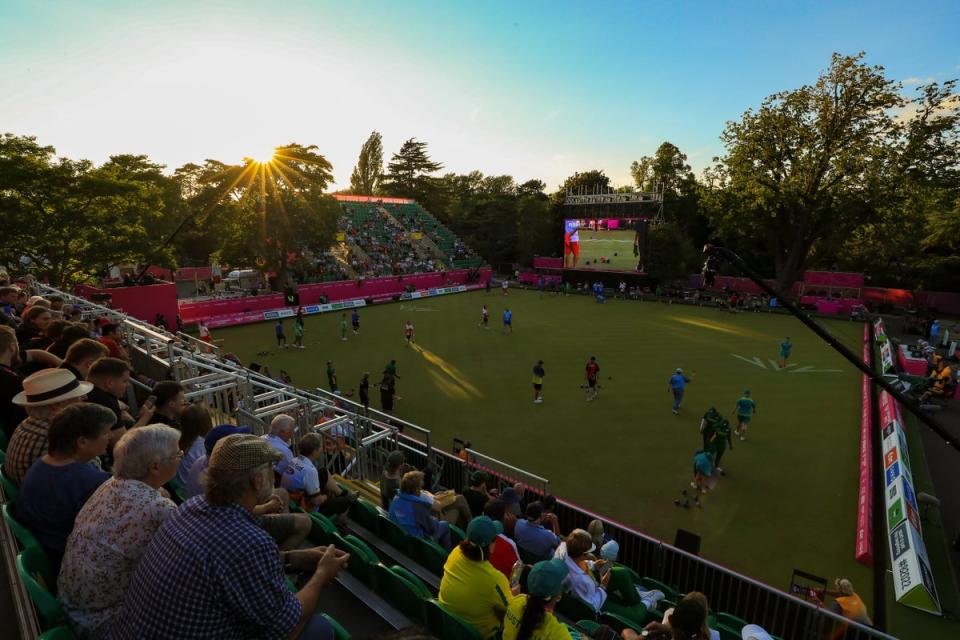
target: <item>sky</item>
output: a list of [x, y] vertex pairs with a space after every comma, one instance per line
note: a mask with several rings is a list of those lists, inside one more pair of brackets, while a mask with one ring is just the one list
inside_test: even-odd
[[346, 188], [360, 147], [373, 129], [382, 132], [386, 161], [408, 137], [423, 140], [446, 171], [512, 175], [519, 181], [542, 178], [552, 190], [573, 172], [602, 168], [617, 186], [630, 183], [629, 164], [669, 140], [686, 153], [693, 168], [700, 171], [724, 151], [719, 137], [725, 125], [775, 92], [814, 82], [834, 51], [850, 54], [865, 50], [867, 63], [881, 65], [909, 91], [922, 81], [960, 77], [960, 1], [889, 2], [727, 1], [604, 2], [427, 0], [331, 2], [317, 0], [124, 2], [112, 1], [0, 0], [0, 131], [35, 136], [62, 155], [102, 163], [115, 153], [145, 154], [168, 169], [210, 158], [233, 164], [286, 143], [314, 144], [333, 163], [336, 188]]

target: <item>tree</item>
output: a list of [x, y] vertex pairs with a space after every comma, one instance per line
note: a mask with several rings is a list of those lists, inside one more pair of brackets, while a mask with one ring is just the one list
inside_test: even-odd
[[113, 265], [124, 263], [140, 263], [150, 258], [170, 267], [171, 257], [168, 252], [157, 253], [158, 241], [170, 228], [170, 206], [177, 202], [175, 185], [162, 174], [162, 167], [151, 163], [143, 156], [115, 156], [98, 168], [88, 161], [57, 158], [53, 147], [39, 145], [35, 138], [4, 134], [0, 139], [0, 212], [5, 230], [0, 236], [0, 261], [18, 271], [31, 272], [61, 287], [90, 280]]
[[383, 156], [382, 137], [379, 132], [373, 131], [361, 148], [357, 164], [352, 172], [350, 188], [351, 193], [362, 195], [373, 195], [378, 193], [383, 175]]
[[437, 188], [436, 181], [431, 175], [443, 168], [443, 164], [432, 161], [427, 152], [427, 143], [411, 138], [404, 143], [399, 152], [393, 155], [387, 167], [387, 171], [382, 186], [384, 192], [390, 196], [412, 198], [425, 202]]
[[667, 282], [688, 276], [696, 267], [697, 253], [689, 238], [676, 223], [668, 223], [651, 229], [649, 240], [649, 249], [645, 269], [652, 277], [661, 282]]
[[640, 191], [654, 191], [653, 168], [653, 158], [649, 156], [644, 156], [638, 161], [632, 161], [630, 168], [630, 172], [636, 187]]
[[595, 191], [609, 189], [610, 183], [610, 178], [606, 176], [602, 170], [589, 170], [582, 173], [578, 172], [566, 179], [557, 194], [561, 199], [569, 190], [576, 194], [582, 190], [588, 193]]
[[883, 195], [883, 181], [889, 177], [888, 148], [898, 130], [890, 111], [902, 105], [897, 85], [885, 77], [881, 67], [862, 64], [863, 53], [852, 57], [834, 54], [829, 69], [820, 75], [816, 83], [766, 97], [758, 111], [748, 110], [738, 122], [729, 122], [722, 136], [728, 153], [721, 161], [734, 208], [710, 211], [708, 216], [721, 235], [739, 232], [736, 227], [764, 239], [773, 258], [778, 285], [785, 290], [798, 278], [819, 252], [830, 256], [851, 233], [874, 216]]

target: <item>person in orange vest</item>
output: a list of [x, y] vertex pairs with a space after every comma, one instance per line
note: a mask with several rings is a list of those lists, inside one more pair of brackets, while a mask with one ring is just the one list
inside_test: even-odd
[[[830, 607], [832, 611], [850, 620], [867, 625], [872, 625], [866, 606], [860, 597], [855, 592], [851, 581], [846, 578], [837, 578], [835, 582], [836, 591], [827, 590], [826, 595], [834, 596], [834, 601]], [[834, 640], [842, 638], [848, 625], [840, 625], [833, 635]]]

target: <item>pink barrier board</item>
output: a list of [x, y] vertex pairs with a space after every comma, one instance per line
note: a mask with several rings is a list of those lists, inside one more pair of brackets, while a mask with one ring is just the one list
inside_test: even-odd
[[116, 309], [143, 321], [153, 323], [158, 313], [163, 314], [169, 326], [174, 326], [177, 312], [177, 297], [176, 286], [168, 281], [159, 284], [101, 289], [86, 285], [75, 288], [75, 294], [88, 299], [94, 294], [105, 294], [111, 296], [109, 307]]
[[818, 271], [806, 271], [803, 277], [803, 284], [810, 286], [824, 286], [850, 288], [862, 288], [865, 281], [865, 276], [861, 273]]
[[558, 257], [547, 257], [535, 256], [533, 259], [533, 267], [536, 269], [559, 269], [563, 268], [563, 259]]
[[[873, 530], [874, 525], [870, 503], [873, 490], [873, 468], [872, 425], [873, 421], [871, 395], [871, 379], [863, 373], [861, 398], [862, 406], [860, 434], [859, 477], [855, 560], [871, 567], [874, 563]], [[871, 365], [870, 325], [864, 324], [864, 335], [863, 359], [866, 364]]]

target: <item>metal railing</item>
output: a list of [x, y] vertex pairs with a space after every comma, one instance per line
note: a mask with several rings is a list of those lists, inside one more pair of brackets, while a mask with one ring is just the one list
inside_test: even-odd
[[[272, 379], [221, 357], [218, 353], [198, 352], [193, 343], [156, 327], [45, 286], [41, 290], [62, 296], [69, 302], [83, 305], [92, 313], [108, 314], [120, 323], [131, 350], [145, 363], [165, 366], [169, 376], [186, 386], [188, 398], [202, 398], [215, 410], [251, 426], [257, 433], [265, 433], [273, 416], [284, 412], [296, 418], [300, 434], [312, 431], [337, 442], [336, 451], [324, 456], [324, 464], [348, 477], [376, 486], [384, 458], [393, 450], [403, 450], [408, 462], [431, 473], [432, 485], [463, 491], [471, 470], [484, 469], [502, 486], [523, 483], [533, 495], [543, 495], [550, 489], [548, 480], [471, 449], [467, 461], [432, 447], [430, 430], [321, 389], [305, 390]], [[820, 607], [598, 515], [569, 502], [557, 500], [556, 512], [563, 531], [586, 527], [592, 519], [604, 520], [606, 532], [620, 543], [620, 561], [644, 576], [667, 584], [679, 592], [700, 591], [707, 595], [712, 610], [726, 612], [756, 623], [785, 640], [819, 640], [838, 636], [848, 640], [895, 639], [891, 636], [846, 619]]]

